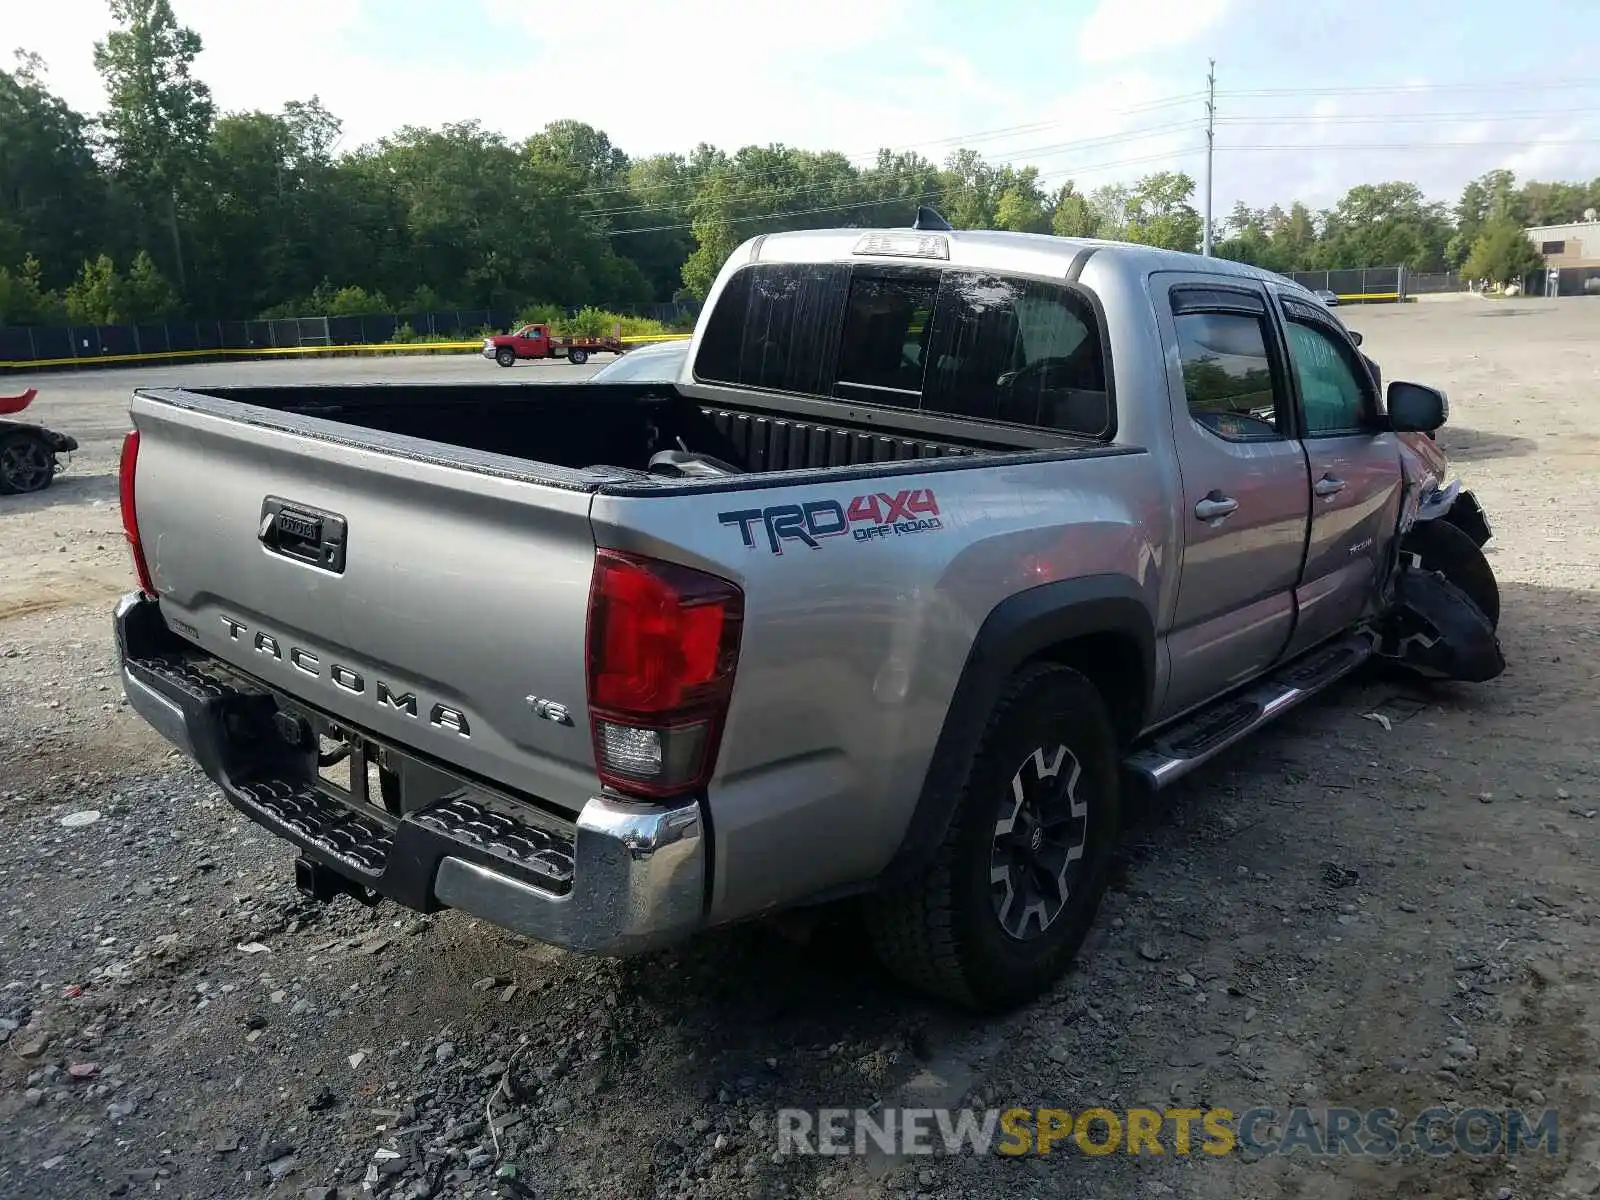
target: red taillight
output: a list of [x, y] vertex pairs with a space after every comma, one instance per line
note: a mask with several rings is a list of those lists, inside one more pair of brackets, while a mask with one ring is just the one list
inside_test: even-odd
[[721, 731], [731, 694], [743, 616], [743, 592], [728, 580], [677, 565], [604, 549], [597, 552], [590, 601], [587, 655], [588, 697], [597, 767], [602, 782], [617, 791], [655, 797], [691, 791], [704, 786], [714, 768]]
[[139, 432], [131, 429], [124, 437], [121, 450], [119, 474], [119, 495], [123, 528], [131, 553], [139, 587], [146, 595], [155, 596], [156, 592], [148, 568], [139, 533], [135, 503], [135, 477], [139, 445]]

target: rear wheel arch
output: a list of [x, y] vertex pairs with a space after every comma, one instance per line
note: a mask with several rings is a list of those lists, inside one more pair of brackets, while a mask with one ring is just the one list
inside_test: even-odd
[[896, 854], [879, 879], [887, 885], [913, 876], [929, 862], [948, 830], [984, 727], [1008, 682], [1018, 670], [1036, 661], [1071, 666], [1093, 683], [1109, 710], [1120, 748], [1125, 748], [1143, 727], [1151, 710], [1156, 661], [1154, 622], [1142, 589], [1132, 577], [1108, 574], [1044, 584], [1012, 595], [995, 606], [978, 631], [951, 699], [917, 801]]
[[1128, 748], [1146, 725], [1150, 708], [1153, 662], [1147, 664], [1138, 638], [1126, 630], [1118, 629], [1078, 636], [1048, 647], [1036, 656], [1036, 660], [1072, 667], [1092, 683], [1105, 702], [1117, 736], [1119, 750]]

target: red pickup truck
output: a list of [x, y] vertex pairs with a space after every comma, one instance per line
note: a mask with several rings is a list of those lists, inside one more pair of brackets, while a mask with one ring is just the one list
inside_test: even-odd
[[593, 338], [554, 336], [546, 323], [527, 324], [511, 333], [486, 337], [482, 351], [484, 357], [493, 359], [502, 367], [511, 367], [518, 359], [541, 359], [565, 357], [576, 366], [584, 364], [591, 353], [604, 352], [621, 355], [626, 349], [618, 334], [609, 337]]

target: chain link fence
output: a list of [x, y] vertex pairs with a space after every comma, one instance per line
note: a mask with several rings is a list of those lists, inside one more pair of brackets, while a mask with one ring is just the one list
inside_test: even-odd
[[1332, 292], [1343, 302], [1400, 301], [1407, 295], [1407, 273], [1402, 266], [1289, 272], [1288, 277], [1313, 290], [1324, 290]]
[[1441, 294], [1466, 291], [1470, 289], [1468, 280], [1463, 279], [1455, 270], [1444, 272], [1406, 272], [1406, 292], [1412, 295]]

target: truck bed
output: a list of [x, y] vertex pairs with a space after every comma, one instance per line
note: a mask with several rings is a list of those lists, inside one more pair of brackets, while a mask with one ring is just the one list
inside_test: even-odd
[[[962, 490], [968, 514], [1016, 505], [1018, 482], [961, 468], [982, 463], [1028, 472], [1065, 458], [1081, 458], [1091, 480], [1111, 457], [1136, 451], [1017, 431], [1019, 444], [1006, 445], [1004, 427], [968, 423], [940, 437], [918, 426], [919, 415], [837, 405], [837, 413], [768, 407], [766, 399], [717, 405], [669, 385], [538, 385], [247, 387], [201, 391], [142, 389], [133, 398], [136, 519], [164, 623], [198, 651], [371, 737], [572, 814], [594, 793], [595, 764], [586, 716], [586, 633], [597, 547], [635, 552], [734, 580], [757, 612], [783, 605], [800, 572], [758, 572], [750, 549], [779, 535], [761, 525], [768, 504], [824, 503], [869, 514]], [[702, 478], [648, 472], [652, 454], [673, 448], [721, 459], [734, 473]], [[540, 714], [546, 700], [572, 712], [573, 726]], [[888, 538], [896, 517], [878, 516], [873, 527]]]
[[557, 384], [377, 385], [143, 390], [141, 395], [180, 407], [252, 424], [555, 485], [593, 491], [657, 482], [648, 472], [651, 455], [660, 450], [686, 449], [725, 461], [745, 473], [831, 469], [896, 462], [1065, 449], [1093, 444], [1068, 436], [966, 421], [958, 433], [945, 421], [888, 410], [783, 397], [774, 402], [707, 403], [663, 384]]

